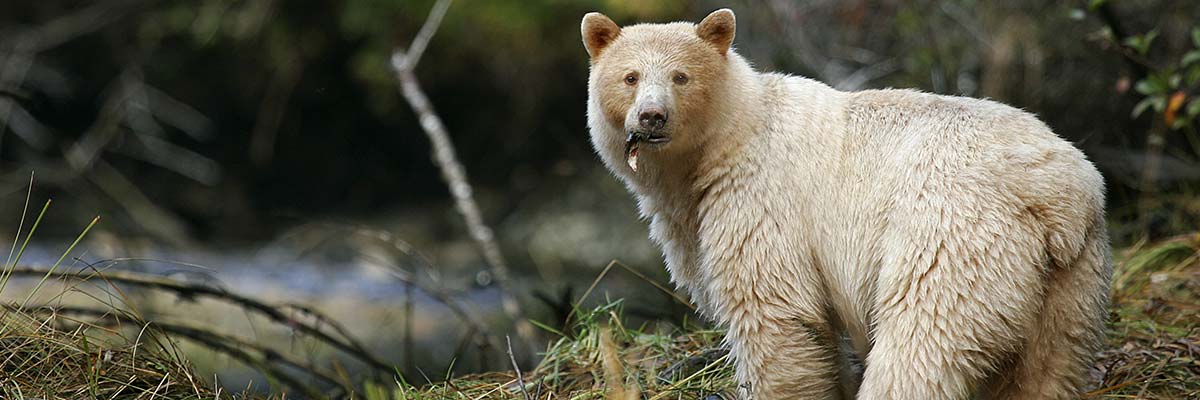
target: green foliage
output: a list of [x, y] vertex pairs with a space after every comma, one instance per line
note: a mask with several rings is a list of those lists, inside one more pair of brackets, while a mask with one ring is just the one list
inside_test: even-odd
[[[1200, 28], [1192, 28], [1191, 33], [1191, 49], [1179, 56], [1177, 61], [1167, 62], [1161, 68], [1145, 62], [1149, 71], [1146, 77], [1137, 81], [1134, 86], [1135, 91], [1144, 97], [1132, 109], [1132, 117], [1138, 117], [1148, 110], [1153, 110], [1157, 118], [1161, 118], [1169, 129], [1176, 130], [1191, 128], [1200, 115], [1200, 96], [1196, 96], [1200, 88]], [[1144, 34], [1129, 36], [1122, 43], [1141, 57], [1147, 57], [1159, 31], [1155, 29]]]
[[1135, 50], [1139, 54], [1143, 56], [1147, 54], [1151, 45], [1157, 37], [1159, 33], [1157, 29], [1156, 29], [1141, 35], [1134, 35], [1129, 37], [1124, 40], [1124, 44]]

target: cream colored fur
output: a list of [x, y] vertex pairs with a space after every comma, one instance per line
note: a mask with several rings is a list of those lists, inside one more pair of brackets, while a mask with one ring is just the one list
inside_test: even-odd
[[[757, 72], [727, 45], [733, 38], [733, 12], [721, 9], [701, 23], [648, 24], [619, 28], [601, 14], [590, 14], [583, 20], [584, 43], [593, 60], [589, 82], [588, 120], [594, 147], [607, 166], [629, 187], [664, 254], [671, 278], [690, 295], [706, 316], [725, 326], [743, 396], [758, 399], [964, 399], [969, 398], [1064, 399], [1077, 397], [1085, 382], [1087, 368], [1101, 337], [1111, 266], [1103, 213], [1103, 179], [1082, 154], [1030, 114], [992, 101], [935, 95], [906, 90], [840, 91], [803, 77]], [[670, 143], [643, 148], [636, 174], [624, 162], [625, 139], [641, 101], [667, 103]], [[845, 334], [866, 365], [861, 381], [839, 382], [839, 372], [847, 367], [837, 345]], [[621, 79], [634, 71], [640, 78], [633, 86]], [[684, 85], [671, 80], [678, 72], [691, 77]]]

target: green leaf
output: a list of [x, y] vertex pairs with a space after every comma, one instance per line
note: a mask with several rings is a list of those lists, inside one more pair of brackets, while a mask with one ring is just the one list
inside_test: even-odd
[[1086, 17], [1086, 11], [1078, 8], [1074, 8], [1068, 11], [1068, 18], [1075, 21], [1083, 21]]
[[1144, 34], [1131, 36], [1125, 39], [1123, 43], [1127, 46], [1133, 49], [1141, 55], [1145, 55], [1149, 51], [1150, 47], [1154, 40], [1158, 35], [1158, 30], [1154, 29]]
[[1196, 27], [1198, 28], [1193, 28], [1191, 32], [1192, 41], [1194, 45], [1197, 49], [1200, 49], [1200, 27]]
[[1194, 64], [1188, 68], [1187, 72], [1186, 81], [1188, 86], [1193, 86], [1200, 82], [1200, 64]]
[[1156, 112], [1161, 112], [1165, 109], [1167, 104], [1167, 100], [1165, 95], [1156, 95], [1151, 98], [1151, 102]]
[[1093, 11], [1104, 5], [1108, 1], [1106, 0], [1090, 0], [1088, 4], [1088, 9], [1092, 11]]
[[1181, 61], [1181, 65], [1185, 67], [1190, 65], [1200, 60], [1200, 50], [1192, 50], [1187, 53], [1182, 57]]
[[1143, 38], [1139, 35], [1133, 35], [1133, 36], [1126, 37], [1122, 43], [1126, 46], [1132, 48], [1136, 51], [1140, 46]]
[[1152, 105], [1153, 99], [1148, 97], [1142, 100], [1136, 104], [1132, 111], [1131, 116], [1135, 119], [1148, 109]]
[[1173, 89], [1178, 88], [1181, 81], [1181, 76], [1176, 73], [1172, 73], [1167, 80], [1168, 88]]
[[1172, 130], [1178, 130], [1187, 126], [1188, 126], [1190, 121], [1188, 119], [1180, 118], [1176, 118], [1169, 128]]
[[1200, 98], [1196, 98], [1191, 100], [1186, 108], [1185, 114], [1190, 118], [1195, 118], [1200, 115]]
[[1154, 89], [1154, 93], [1165, 93], [1170, 89], [1170, 85], [1167, 77], [1161, 73], [1152, 73], [1147, 79]]
[[1158, 92], [1155, 85], [1151, 83], [1150, 79], [1142, 79], [1137, 82], [1134, 87], [1135, 91], [1146, 96], [1154, 94]]

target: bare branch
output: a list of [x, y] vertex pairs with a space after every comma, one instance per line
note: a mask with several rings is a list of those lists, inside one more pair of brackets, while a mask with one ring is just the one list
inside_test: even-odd
[[[399, 69], [414, 71], [429, 42], [437, 30], [452, 1], [450, 0], [439, 0], [433, 7], [425, 22], [406, 52], [399, 52], [393, 53], [393, 67]], [[394, 56], [398, 54], [403, 55], [400, 61], [401, 65], [395, 64], [398, 60]]]
[[[117, 82], [110, 85], [106, 90], [106, 94], [96, 119], [78, 139], [63, 151], [63, 157], [69, 167], [77, 172], [89, 169], [105, 148], [120, 133], [119, 122], [123, 105], [127, 96], [120, 82], [124, 78], [118, 77]], [[128, 74], [129, 66], [122, 74]]]
[[418, 115], [420, 124], [432, 144], [434, 160], [438, 166], [455, 202], [456, 209], [465, 221], [469, 234], [480, 250], [502, 292], [502, 304], [504, 311], [516, 322], [518, 335], [529, 344], [534, 334], [532, 326], [525, 318], [510, 282], [508, 266], [499, 249], [492, 230], [484, 223], [462, 165], [457, 159], [456, 152], [445, 127], [428, 98], [422, 90], [413, 70], [450, 4], [450, 0], [438, 0], [413, 44], [411, 53], [400, 49], [393, 50], [392, 66], [400, 84], [402, 94], [413, 110]]
[[5, 97], [0, 97], [0, 109], [7, 110], [4, 114], [8, 117], [5, 120], [9, 128], [27, 143], [37, 149], [44, 150], [50, 147], [51, 143], [51, 129], [43, 124], [34, 117], [18, 102], [12, 99]]
[[114, 167], [101, 159], [96, 159], [92, 164], [92, 169], [84, 176], [106, 195], [113, 199], [117, 205], [125, 209], [130, 217], [137, 223], [148, 231], [163, 239], [180, 245], [188, 244], [189, 240], [186, 224], [173, 214], [157, 205], [132, 181]]
[[14, 43], [6, 43], [12, 47], [20, 48], [25, 52], [35, 53], [54, 48], [76, 38], [96, 31], [116, 21], [145, 4], [150, 3], [144, 0], [122, 0], [101, 2], [95, 5], [50, 21], [34, 29], [11, 36]]
[[196, 140], [205, 140], [211, 136], [212, 124], [210, 119], [191, 106], [171, 97], [161, 90], [142, 81], [142, 87], [147, 97], [149, 106], [155, 117], [185, 133]]
[[186, 148], [175, 144], [159, 136], [149, 135], [133, 135], [132, 140], [122, 142], [114, 149], [118, 152], [139, 159], [166, 169], [193, 180], [208, 185], [217, 185], [221, 172], [221, 166], [211, 159]]

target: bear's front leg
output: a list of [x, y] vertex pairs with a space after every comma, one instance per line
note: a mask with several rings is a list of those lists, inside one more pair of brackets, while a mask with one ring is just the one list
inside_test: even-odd
[[840, 363], [836, 338], [829, 322], [824, 286], [811, 255], [803, 252], [804, 246], [796, 245], [796, 235], [765, 212], [769, 207], [714, 207], [701, 228], [702, 267], [706, 296], [710, 301], [709, 313], [729, 329], [726, 340], [730, 348], [742, 397], [760, 400], [787, 399], [833, 399], [841, 397], [837, 371]]
[[731, 322], [727, 338], [735, 365], [740, 397], [747, 399], [763, 400], [782, 399], [834, 399], [843, 398], [837, 383], [839, 363], [835, 338], [827, 323], [802, 317], [778, 319], [768, 317], [751, 321]]

